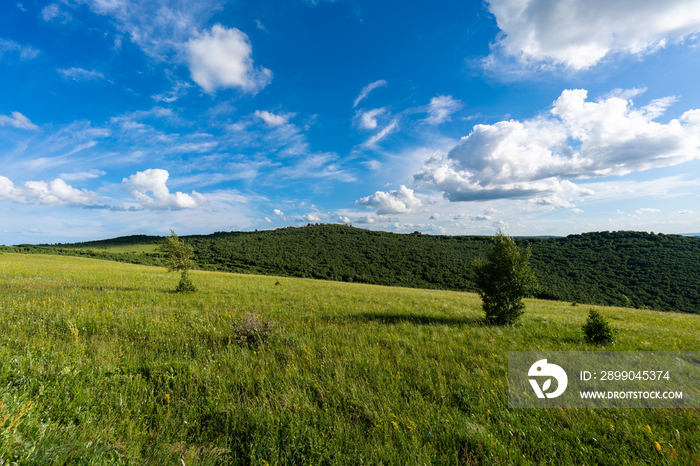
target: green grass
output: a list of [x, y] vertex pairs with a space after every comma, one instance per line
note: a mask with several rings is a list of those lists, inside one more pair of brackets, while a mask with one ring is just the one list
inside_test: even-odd
[[[172, 293], [180, 277], [157, 268], [63, 256], [1, 254], [0, 267], [0, 459], [21, 464], [299, 464], [700, 464], [700, 410], [660, 409], [509, 409], [507, 403], [507, 352], [515, 350], [671, 350], [700, 351], [700, 316], [598, 307], [619, 334], [615, 347], [592, 347], [584, 343], [581, 327], [591, 306], [529, 299], [520, 327], [485, 327], [478, 297], [474, 294], [195, 271], [191, 275], [199, 291], [190, 295]], [[267, 347], [239, 346], [231, 337], [232, 324], [250, 312], [280, 323]]]

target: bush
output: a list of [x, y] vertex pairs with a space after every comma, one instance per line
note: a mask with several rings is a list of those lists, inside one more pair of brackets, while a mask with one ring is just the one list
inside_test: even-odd
[[589, 312], [587, 321], [583, 324], [582, 328], [587, 341], [598, 344], [613, 343], [615, 335], [614, 331], [602, 314], [592, 308]]
[[260, 316], [252, 313], [246, 313], [239, 322], [234, 322], [232, 328], [232, 339], [241, 344], [246, 344], [250, 346], [256, 346], [265, 345], [277, 326], [275, 322], [269, 321], [263, 321]]
[[473, 263], [474, 282], [478, 288], [482, 300], [487, 322], [500, 325], [511, 325], [524, 313], [525, 305], [522, 298], [538, 293], [539, 288], [536, 277], [530, 269], [528, 264], [531, 253], [530, 248], [519, 248], [513, 239], [499, 231], [493, 240], [493, 244], [486, 261], [478, 259]]
[[180, 280], [175, 290], [177, 292], [194, 292], [197, 290], [196, 287], [190, 278], [186, 270], [182, 271]]

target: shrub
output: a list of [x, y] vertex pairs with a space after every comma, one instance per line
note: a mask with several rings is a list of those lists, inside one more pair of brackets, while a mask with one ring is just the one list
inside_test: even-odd
[[180, 280], [175, 290], [177, 292], [192, 292], [196, 291], [196, 287], [190, 278], [186, 270], [183, 270], [181, 276]]
[[513, 239], [499, 231], [493, 240], [493, 244], [486, 261], [478, 259], [473, 263], [474, 282], [478, 288], [482, 300], [487, 322], [500, 325], [511, 325], [524, 313], [525, 305], [522, 298], [535, 294], [539, 289], [536, 278], [530, 269], [528, 264], [531, 253], [530, 248], [519, 248]]
[[583, 324], [582, 328], [588, 342], [592, 342], [597, 344], [612, 343], [614, 340], [615, 335], [614, 331], [608, 322], [601, 313], [593, 309], [590, 309], [587, 321]]
[[241, 344], [246, 344], [250, 346], [256, 346], [265, 345], [277, 326], [275, 322], [269, 321], [263, 321], [260, 316], [252, 313], [246, 313], [239, 322], [234, 322], [232, 328], [232, 339]]

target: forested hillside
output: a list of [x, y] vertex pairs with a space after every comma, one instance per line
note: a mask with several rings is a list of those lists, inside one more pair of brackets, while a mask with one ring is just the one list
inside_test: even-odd
[[[484, 254], [491, 242], [490, 236], [438, 236], [370, 231], [343, 225], [310, 225], [305, 227], [253, 232], [219, 232], [211, 235], [182, 237], [194, 246], [196, 263], [200, 269], [299, 277], [398, 286], [469, 291], [476, 291], [471, 279], [471, 265], [475, 257]], [[518, 244], [532, 246], [531, 264], [543, 287], [540, 298], [596, 304], [626, 305], [662, 310], [700, 313], [700, 238], [637, 232], [600, 232], [557, 238], [517, 238]], [[141, 235], [72, 245], [23, 246], [14, 250], [25, 252], [76, 254], [135, 263], [159, 265], [158, 253], [128, 251], [130, 245], [152, 244], [163, 240], [159, 237]]]

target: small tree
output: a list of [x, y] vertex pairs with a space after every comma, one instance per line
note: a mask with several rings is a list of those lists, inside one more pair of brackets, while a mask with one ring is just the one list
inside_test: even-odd
[[615, 338], [615, 333], [607, 320], [605, 319], [603, 315], [594, 309], [591, 309], [586, 322], [582, 325], [582, 329], [587, 340], [594, 343], [599, 344], [612, 343]]
[[524, 248], [519, 248], [513, 239], [499, 231], [493, 239], [492, 247], [487, 256], [487, 260], [477, 259], [473, 265], [474, 281], [479, 290], [479, 294], [482, 299], [487, 322], [500, 325], [511, 325], [524, 313], [525, 305], [522, 298], [535, 294], [539, 289], [537, 279], [528, 264], [531, 253], [530, 247]]
[[191, 292], [196, 291], [196, 287], [188, 275], [188, 271], [193, 268], [194, 262], [190, 259], [193, 252], [192, 247], [181, 241], [171, 228], [171, 235], [166, 237], [161, 249], [164, 251], [166, 260], [165, 264], [168, 271], [181, 271], [181, 278], [176, 290], [178, 292]]

